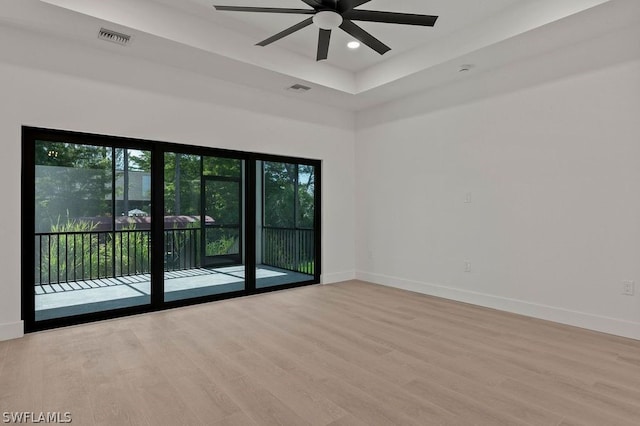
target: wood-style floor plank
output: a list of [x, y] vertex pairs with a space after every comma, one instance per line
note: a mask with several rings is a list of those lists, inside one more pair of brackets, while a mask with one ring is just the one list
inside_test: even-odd
[[4, 345], [0, 345], [0, 375], [1, 377], [7, 355], [9, 345], [7, 344]]
[[[211, 426], [259, 426], [252, 419], [242, 412], [238, 412], [231, 415], [215, 423]], [[205, 424], [211, 424], [210, 422]]]
[[370, 284], [354, 281], [336, 285], [314, 286], [27, 335], [22, 339], [0, 343], [0, 411], [71, 412], [74, 424], [86, 425], [310, 425], [314, 426], [411, 425], [636, 425], [640, 424], [640, 342], [535, 319]]
[[6, 357], [0, 380], [0, 407], [3, 407], [2, 412], [38, 412], [43, 410], [43, 390], [42, 385], [44, 378], [44, 354], [36, 336], [28, 336], [22, 339], [5, 342], [0, 342], [0, 345], [7, 345]]

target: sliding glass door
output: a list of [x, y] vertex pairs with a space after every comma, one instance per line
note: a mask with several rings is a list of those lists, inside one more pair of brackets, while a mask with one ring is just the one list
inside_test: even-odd
[[35, 320], [43, 320], [150, 304], [150, 259], [149, 255], [151, 218], [148, 213], [151, 209], [149, 164], [143, 160], [150, 152], [84, 144], [36, 140], [35, 145], [35, 219], [34, 224]]
[[244, 214], [243, 191], [244, 186], [243, 177], [244, 161], [239, 159], [206, 156], [173, 152], [165, 152], [164, 157], [164, 243], [165, 247], [164, 268], [164, 301], [173, 301], [227, 293], [241, 292], [245, 290], [245, 268], [243, 260], [243, 222]]
[[320, 165], [318, 161], [115, 137], [24, 127], [23, 131], [22, 226], [22, 310], [26, 330], [30, 331], [299, 286], [320, 282]]
[[316, 167], [312, 165], [269, 161], [259, 161], [258, 165], [260, 172], [257, 176], [256, 185], [259, 189], [256, 203], [260, 211], [260, 217], [257, 223], [256, 231], [258, 244], [256, 246], [256, 288], [265, 288], [313, 280], [315, 276], [316, 266], [316, 197], [315, 189]]

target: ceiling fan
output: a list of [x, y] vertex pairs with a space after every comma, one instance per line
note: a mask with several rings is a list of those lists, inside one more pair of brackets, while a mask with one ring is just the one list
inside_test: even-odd
[[352, 21], [362, 21], [409, 25], [428, 26], [434, 26], [439, 16], [411, 14], [380, 11], [360, 10], [355, 8], [371, 1], [372, 0], [301, 0], [313, 9], [301, 9], [261, 7], [214, 6], [216, 10], [225, 11], [313, 15], [307, 19], [293, 26], [258, 43], [257, 46], [266, 46], [308, 26], [313, 24], [319, 28], [319, 36], [317, 54], [317, 61], [327, 59], [332, 30], [339, 28], [375, 51], [382, 55], [392, 49], [357, 25]]

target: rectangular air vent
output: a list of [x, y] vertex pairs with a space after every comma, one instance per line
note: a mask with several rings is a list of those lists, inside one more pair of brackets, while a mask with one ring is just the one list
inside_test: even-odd
[[125, 46], [129, 44], [131, 40], [131, 36], [121, 33], [103, 28], [101, 28], [99, 32], [98, 38], [107, 41], [111, 42]]
[[305, 86], [301, 84], [294, 84], [294, 85], [288, 88], [287, 89], [287, 90], [295, 92], [303, 93], [308, 91], [312, 89], [311, 88], [307, 86]]

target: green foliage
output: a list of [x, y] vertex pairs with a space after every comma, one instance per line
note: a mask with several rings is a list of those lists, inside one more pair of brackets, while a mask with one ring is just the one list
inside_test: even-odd
[[240, 178], [242, 170], [242, 161], [237, 159], [216, 157], [209, 157], [205, 156], [203, 159], [203, 175], [207, 176], [224, 177]]
[[112, 181], [111, 158], [111, 149], [101, 147], [54, 142], [37, 141], [35, 149], [36, 165], [36, 186], [35, 190], [36, 216], [36, 230], [43, 232], [49, 232], [59, 217], [66, 213], [67, 217], [78, 218], [110, 215], [111, 209], [111, 189]]
[[[112, 236], [105, 243], [105, 250], [115, 255], [115, 264], [116, 268], [114, 276], [120, 276], [150, 273], [150, 264], [149, 262], [151, 254], [150, 231], [136, 231], [135, 223], [122, 229], [122, 232], [118, 232], [114, 234], [109, 234]], [[115, 239], [115, 241], [108, 241], [111, 239]]]
[[[201, 201], [201, 195], [203, 180], [205, 184], [205, 214], [211, 217], [219, 224], [239, 224], [240, 216], [242, 164], [241, 160], [172, 153], [166, 153], [164, 164], [165, 196], [165, 214], [170, 215], [200, 215], [202, 210]], [[234, 178], [238, 181], [231, 181], [227, 178]]]
[[241, 191], [240, 182], [232, 182], [213, 180], [205, 180], [205, 198], [206, 206], [205, 213], [214, 219], [215, 223], [219, 225], [232, 225], [239, 226], [241, 221]]
[[71, 219], [67, 211], [67, 222], [60, 224], [60, 217], [58, 217], [57, 223], [51, 227], [51, 233], [63, 233], [86, 232], [93, 232], [97, 228], [98, 224], [91, 222], [83, 220], [79, 220]]
[[265, 189], [264, 200], [265, 226], [272, 227], [295, 228], [304, 228], [311, 229], [314, 225], [314, 193], [315, 189], [314, 180], [315, 175], [313, 166], [268, 162], [264, 162], [264, 185]]
[[164, 161], [165, 199], [165, 215], [200, 215], [201, 162], [200, 156], [192, 155], [170, 153], [166, 153]]
[[36, 165], [76, 168], [82, 168], [103, 170], [111, 167], [111, 148], [88, 145], [83, 145], [60, 142], [36, 141], [35, 153]]
[[301, 228], [312, 229], [314, 228], [315, 213], [315, 198], [315, 171], [313, 166], [303, 165], [299, 165], [299, 171], [298, 208], [298, 219], [297, 227]]
[[[204, 214], [210, 217], [219, 225], [240, 226], [241, 218], [241, 196], [242, 160], [171, 153], [166, 153], [165, 158], [165, 215], [198, 215], [202, 214], [201, 193], [204, 183]], [[237, 230], [235, 235], [229, 235], [218, 229], [209, 229], [206, 236], [206, 252], [208, 256], [231, 254], [238, 252], [238, 241]], [[175, 250], [181, 250], [178, 246]], [[180, 254], [176, 253], [172, 258]]]
[[238, 254], [238, 241], [237, 237], [229, 236], [221, 236], [215, 240], [207, 242], [206, 250], [207, 256], [211, 256], [233, 254]]

